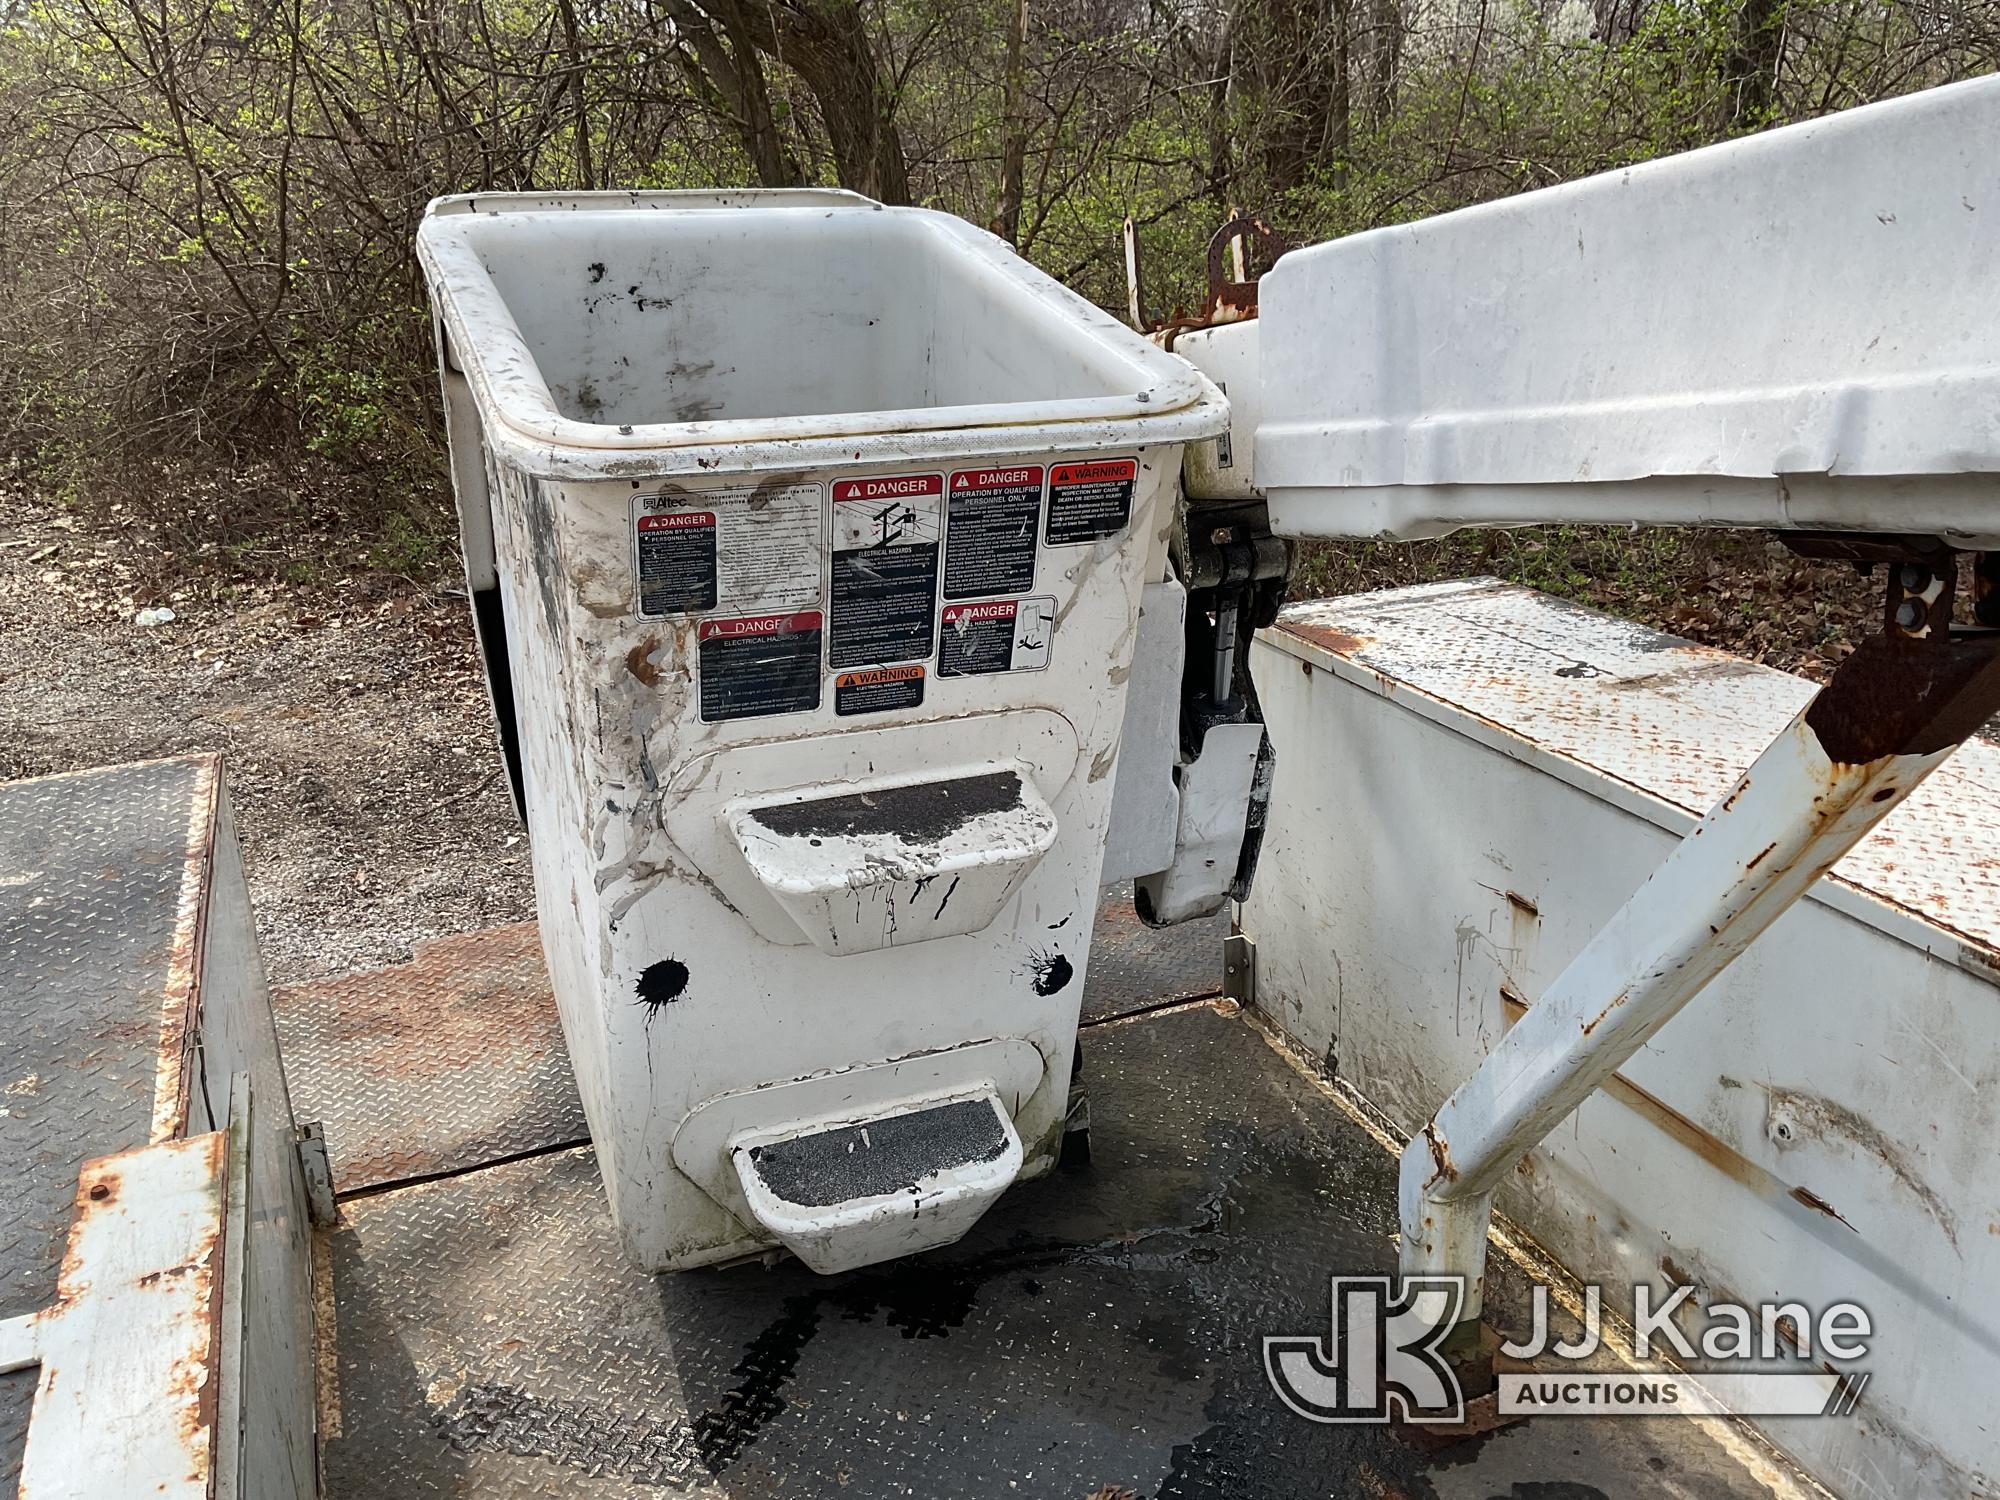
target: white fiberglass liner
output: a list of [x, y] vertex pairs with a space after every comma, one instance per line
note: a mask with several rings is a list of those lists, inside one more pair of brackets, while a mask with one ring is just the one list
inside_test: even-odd
[[1215, 393], [1203, 378], [1022, 260], [999, 240], [947, 214], [886, 207], [844, 192], [617, 193], [567, 195], [477, 194], [433, 203], [418, 244], [450, 345], [489, 414], [487, 443], [573, 469], [593, 450], [651, 452], [651, 473], [698, 465], [689, 450], [729, 447], [728, 468], [792, 467], [834, 454], [847, 439], [871, 435], [927, 435], [997, 427], [1042, 429], [1024, 445], [1044, 449], [1060, 441], [1048, 427], [1141, 420], [1149, 430], [1125, 437], [1174, 440], [1189, 416], [1212, 428]]
[[1371, 231], [1285, 256], [1261, 283], [1262, 415], [1256, 438], [1257, 476], [1278, 531], [1304, 535], [1427, 537], [1467, 526], [1573, 521], [1923, 532], [2000, 543], [2000, 77], [1987, 77], [1416, 223]]

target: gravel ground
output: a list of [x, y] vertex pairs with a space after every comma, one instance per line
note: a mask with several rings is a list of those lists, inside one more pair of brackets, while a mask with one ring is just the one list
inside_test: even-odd
[[[0, 780], [202, 750], [223, 752], [268, 972], [275, 984], [407, 959], [414, 942], [531, 915], [531, 874], [492, 734], [464, 598], [378, 574], [343, 575], [331, 560], [305, 585], [188, 583], [163, 594], [146, 581], [162, 571], [120, 533], [0, 496]], [[173, 622], [141, 627], [133, 615], [145, 607], [173, 609]]]

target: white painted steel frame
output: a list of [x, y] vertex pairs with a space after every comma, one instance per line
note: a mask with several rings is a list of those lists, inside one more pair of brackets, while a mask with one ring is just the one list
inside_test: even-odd
[[1398, 1193], [1404, 1275], [1454, 1273], [1467, 1277], [1466, 1320], [1477, 1320], [1482, 1310], [1487, 1239], [1495, 1190], [1504, 1175], [1810, 888], [1952, 752], [1894, 755], [1855, 765], [1834, 762], [1801, 712], [1660, 867], [1601, 930], [1404, 1149]]
[[214, 1500], [218, 1462], [215, 1415], [225, 1326], [221, 1310], [227, 1169], [226, 1135], [215, 1132], [140, 1148], [84, 1165], [56, 1303], [38, 1313], [0, 1324], [0, 1371], [41, 1366], [20, 1477], [21, 1500], [123, 1500], [142, 1494], [169, 1500]]

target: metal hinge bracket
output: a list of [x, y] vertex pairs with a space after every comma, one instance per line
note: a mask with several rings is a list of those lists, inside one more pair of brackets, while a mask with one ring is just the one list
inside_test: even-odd
[[299, 1124], [297, 1146], [306, 1195], [308, 1214], [314, 1226], [325, 1229], [338, 1222], [338, 1210], [327, 1147], [321, 1122], [313, 1121]]
[[1254, 939], [1239, 931], [1226, 938], [1224, 944], [1223, 995], [1246, 1007], [1254, 1006], [1256, 1001], [1256, 945]]

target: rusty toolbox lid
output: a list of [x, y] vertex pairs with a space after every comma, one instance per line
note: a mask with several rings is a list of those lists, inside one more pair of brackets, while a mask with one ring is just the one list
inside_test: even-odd
[[[1784, 672], [1495, 579], [1477, 578], [1290, 605], [1263, 642], [1675, 832], [1684, 832], [1719, 799], [1815, 692], [1814, 684]], [[2000, 744], [1975, 736], [1841, 862], [1811, 897], [1998, 984], [2000, 979]]]

